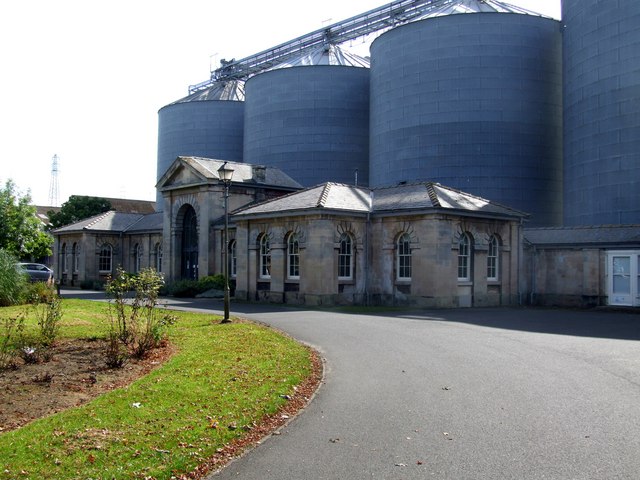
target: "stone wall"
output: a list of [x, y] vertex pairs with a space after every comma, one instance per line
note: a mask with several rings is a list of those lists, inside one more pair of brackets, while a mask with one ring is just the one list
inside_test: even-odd
[[525, 259], [522, 271], [526, 294], [526, 303], [539, 306], [590, 307], [606, 305], [607, 301], [605, 268], [606, 256], [606, 250], [602, 248], [583, 248], [566, 246], [562, 247], [540, 249], [532, 247], [525, 249], [524, 253]]

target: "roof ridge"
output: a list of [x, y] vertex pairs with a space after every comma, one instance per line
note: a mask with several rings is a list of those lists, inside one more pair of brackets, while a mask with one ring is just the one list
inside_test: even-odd
[[319, 207], [323, 207], [325, 206], [328, 199], [330, 189], [333, 184], [331, 182], [327, 182], [324, 186], [322, 192], [321, 192], [319, 200], [316, 206]]
[[115, 214], [116, 210], [109, 210], [100, 214], [97, 215], [88, 223], [83, 227], [86, 229], [94, 225], [99, 221], [105, 218], [109, 214]]
[[425, 185], [427, 189], [428, 194], [433, 207], [441, 207], [441, 203], [440, 202], [437, 194], [434, 187], [434, 182], [427, 182]]
[[432, 182], [433, 184], [438, 186], [443, 189], [453, 191], [459, 194], [469, 197], [488, 202], [491, 205], [506, 209], [519, 214], [523, 214], [527, 217], [531, 215], [527, 213], [493, 200], [461, 190], [461, 189], [444, 185], [438, 182]]

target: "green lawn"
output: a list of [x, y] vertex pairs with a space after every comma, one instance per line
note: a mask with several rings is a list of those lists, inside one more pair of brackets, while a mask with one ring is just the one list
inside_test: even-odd
[[[34, 422], [18, 430], [0, 434], [0, 479], [118, 479], [145, 478], [166, 479], [190, 472], [231, 441], [241, 436], [266, 414], [273, 413], [286, 401], [282, 396], [292, 394], [295, 386], [311, 373], [311, 361], [308, 349], [268, 328], [250, 323], [219, 324], [219, 316], [176, 312], [179, 319], [170, 332], [170, 341], [180, 349], [168, 362], [126, 388], [112, 391], [81, 407], [68, 410]], [[104, 334], [108, 304], [78, 300], [64, 300], [61, 337], [96, 337]], [[16, 308], [0, 308], [0, 316], [12, 314]]]

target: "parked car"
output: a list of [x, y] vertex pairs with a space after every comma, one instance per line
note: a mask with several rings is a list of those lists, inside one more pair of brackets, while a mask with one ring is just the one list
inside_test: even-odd
[[19, 263], [18, 267], [28, 275], [31, 282], [35, 282], [39, 281], [48, 282], [53, 281], [54, 275], [53, 270], [42, 264], [34, 263]]

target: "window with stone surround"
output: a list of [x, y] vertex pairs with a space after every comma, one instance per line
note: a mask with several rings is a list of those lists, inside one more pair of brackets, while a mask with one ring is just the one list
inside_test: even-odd
[[340, 238], [338, 257], [338, 280], [351, 280], [353, 277], [353, 241], [351, 235], [347, 233], [343, 233]]
[[155, 258], [155, 267], [157, 272], [162, 272], [162, 264], [163, 250], [162, 245], [160, 242], [156, 243], [154, 248], [155, 254], [154, 252]]
[[99, 253], [99, 257], [98, 261], [99, 271], [102, 273], [110, 273], [112, 270], [112, 259], [113, 249], [111, 245], [106, 243], [101, 246]]
[[288, 279], [298, 280], [300, 277], [300, 258], [299, 241], [297, 233], [289, 233], [287, 240], [287, 275]]
[[487, 280], [492, 281], [497, 281], [499, 278], [499, 246], [500, 246], [498, 238], [496, 235], [492, 235], [488, 242], [487, 261]]
[[229, 241], [229, 248], [228, 252], [229, 256], [229, 273], [232, 278], [235, 278], [237, 275], [237, 262], [236, 243], [236, 239]]
[[271, 277], [270, 273], [271, 267], [271, 255], [269, 237], [265, 234], [260, 235], [259, 244], [260, 248], [259, 255], [259, 275], [261, 279], [270, 279]]
[[396, 248], [396, 274], [397, 280], [402, 280], [404, 281], [411, 280], [412, 270], [410, 237], [408, 233], [403, 233], [398, 238]]
[[469, 234], [465, 233], [460, 236], [458, 254], [458, 281], [471, 281], [471, 256], [472, 242]]

